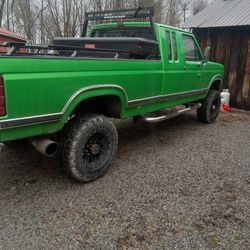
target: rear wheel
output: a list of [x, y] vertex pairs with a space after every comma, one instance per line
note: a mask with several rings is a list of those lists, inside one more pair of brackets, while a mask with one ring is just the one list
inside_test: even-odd
[[208, 123], [209, 124], [215, 122], [215, 121], [217, 118], [220, 110], [221, 102], [220, 92], [216, 90], [210, 90], [207, 96], [202, 102], [202, 107], [197, 110], [198, 120], [204, 123]]
[[101, 115], [92, 114], [84, 117], [76, 117], [71, 120], [67, 126], [63, 141], [62, 142], [63, 164], [68, 174], [76, 180], [80, 182], [90, 182], [100, 177], [107, 172], [115, 156], [117, 150], [118, 140], [117, 130], [111, 121], [107, 118]]

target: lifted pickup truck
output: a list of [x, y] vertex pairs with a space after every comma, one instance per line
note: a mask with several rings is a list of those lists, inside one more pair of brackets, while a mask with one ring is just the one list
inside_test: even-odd
[[[193, 109], [197, 109], [198, 119], [204, 123], [213, 123], [217, 118], [220, 107], [220, 92], [222, 88], [223, 66], [216, 63], [209, 62], [202, 53], [194, 36], [190, 32], [160, 24], [152, 23], [152, 9], [139, 9], [116, 12], [94, 13], [87, 13], [85, 25], [91, 20], [98, 20], [98, 26], [92, 27], [93, 33], [89, 32], [89, 37], [56, 39], [50, 46], [36, 46], [14, 43], [10, 43], [4, 46], [9, 47], [9, 52], [0, 54], [0, 141], [9, 145], [22, 139], [28, 139], [35, 146], [37, 150], [49, 156], [53, 155], [58, 149], [62, 158], [63, 164], [68, 173], [76, 180], [80, 182], [87, 182], [97, 179], [106, 172], [114, 159], [118, 143], [117, 131], [110, 118], [134, 118], [135, 121], [158, 122]], [[138, 22], [124, 22], [117, 25], [121, 18], [150, 17], [149, 21], [138, 25]], [[101, 25], [99, 20], [108, 20], [109, 24]], [[19, 48], [26, 49], [27, 53], [19, 53]], [[116, 22], [110, 25], [111, 18], [116, 18]], [[124, 37], [123, 29], [129, 34]], [[141, 31], [145, 26], [145, 32]]]

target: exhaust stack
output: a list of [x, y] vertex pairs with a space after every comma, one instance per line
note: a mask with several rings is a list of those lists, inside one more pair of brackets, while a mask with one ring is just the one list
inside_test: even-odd
[[48, 157], [52, 157], [56, 154], [58, 147], [57, 143], [56, 142], [49, 139], [43, 138], [39, 138], [41, 139], [33, 139], [32, 138], [31, 143], [37, 151]]

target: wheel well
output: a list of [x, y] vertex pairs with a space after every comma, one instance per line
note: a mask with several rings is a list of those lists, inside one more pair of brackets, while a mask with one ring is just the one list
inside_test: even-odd
[[83, 101], [79, 103], [77, 107], [74, 109], [73, 114], [92, 113], [102, 114], [108, 117], [117, 118], [121, 118], [122, 105], [119, 97], [112, 95], [106, 95], [108, 96], [103, 96], [90, 98]]
[[221, 91], [222, 89], [222, 84], [221, 80], [215, 80], [212, 84], [210, 88], [210, 89], [215, 90]]

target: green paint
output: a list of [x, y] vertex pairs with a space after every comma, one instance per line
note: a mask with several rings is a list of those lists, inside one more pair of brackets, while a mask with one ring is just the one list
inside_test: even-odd
[[[0, 130], [0, 141], [5, 141], [53, 133], [60, 131], [77, 105], [84, 100], [92, 97], [108, 95], [113, 95], [118, 97], [122, 103], [121, 118], [123, 119], [170, 107], [195, 101], [205, 98], [206, 94], [192, 96], [179, 98], [166, 101], [159, 101], [145, 105], [131, 106], [126, 102], [151, 97], [191, 91], [202, 89], [208, 89], [213, 80], [222, 80], [223, 72], [223, 66], [212, 62], [205, 63], [199, 62], [186, 62], [183, 55], [182, 34], [194, 35], [168, 26], [157, 24], [155, 26], [162, 60], [137, 60], [103, 59], [94, 60], [90, 59], [81, 59], [67, 58], [63, 59], [53, 58], [42, 58], [26, 57], [18, 58], [4, 57], [0, 58], [0, 74], [4, 76], [7, 111], [6, 117], [0, 117], [0, 123], [7, 120], [43, 115], [62, 113], [62, 117], [61, 121]], [[169, 62], [167, 57], [166, 34], [166, 30], [176, 34], [177, 40], [179, 58], [178, 61]], [[78, 95], [73, 99], [74, 95], [81, 89], [97, 85], [115, 85], [120, 88], [109, 87], [89, 90]], [[189, 70], [183, 70], [188, 64]]]

